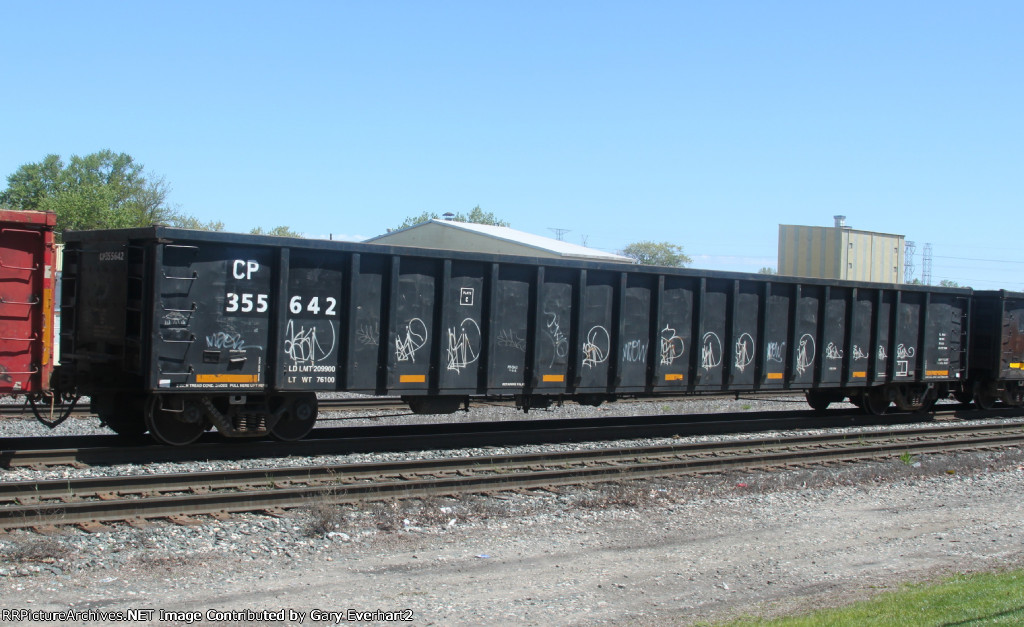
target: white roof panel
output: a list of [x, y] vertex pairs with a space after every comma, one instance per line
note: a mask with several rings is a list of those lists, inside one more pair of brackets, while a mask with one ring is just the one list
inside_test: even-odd
[[[505, 227], [481, 224], [441, 220], [431, 220], [428, 222], [445, 227], [475, 232], [487, 236], [553, 252], [562, 256], [632, 263], [633, 259], [620, 255], [586, 247]], [[412, 229], [427, 223], [421, 223], [406, 228]], [[386, 236], [379, 236], [366, 241], [373, 241]]]

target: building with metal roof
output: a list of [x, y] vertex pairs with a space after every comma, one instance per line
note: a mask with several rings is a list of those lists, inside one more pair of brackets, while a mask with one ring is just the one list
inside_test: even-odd
[[369, 243], [463, 251], [526, 256], [545, 258], [556, 258], [635, 263], [632, 258], [582, 246], [517, 230], [507, 227], [433, 219], [428, 221], [397, 230], [365, 240]]

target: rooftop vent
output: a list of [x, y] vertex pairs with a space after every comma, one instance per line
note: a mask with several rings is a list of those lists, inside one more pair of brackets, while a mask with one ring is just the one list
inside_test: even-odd
[[845, 221], [847, 216], [843, 215], [834, 215], [835, 225], [836, 228], [841, 228], [846, 226]]

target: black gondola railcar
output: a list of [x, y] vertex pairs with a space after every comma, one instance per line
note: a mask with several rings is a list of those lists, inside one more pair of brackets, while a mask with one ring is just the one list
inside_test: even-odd
[[815, 408], [847, 397], [876, 414], [894, 402], [903, 409], [922, 409], [963, 383], [970, 290], [845, 282], [578, 261], [555, 260], [149, 227], [141, 229], [65, 233], [63, 375], [87, 395], [104, 422], [120, 433], [149, 431], [164, 443], [181, 444], [194, 440], [211, 424], [227, 437], [269, 434], [285, 439], [303, 438], [316, 421], [316, 392], [340, 390], [402, 396], [417, 413], [451, 412], [472, 396], [513, 396], [527, 410], [564, 397], [592, 405], [621, 396], [757, 390], [802, 390]]
[[980, 409], [991, 409], [997, 401], [1016, 406], [1024, 404], [1024, 293], [1001, 291], [977, 291], [972, 294], [971, 345], [969, 363], [969, 379], [962, 391], [955, 394], [964, 403], [973, 400]]

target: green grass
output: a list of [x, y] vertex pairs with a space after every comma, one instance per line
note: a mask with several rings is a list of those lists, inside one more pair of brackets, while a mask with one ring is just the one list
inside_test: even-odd
[[937, 583], [906, 585], [895, 591], [882, 594], [870, 600], [835, 609], [822, 610], [803, 616], [781, 618], [772, 620], [745, 618], [722, 624], [734, 627], [753, 625], [763, 625], [779, 627], [912, 626], [959, 627], [989, 625], [1024, 625], [1024, 570], [998, 574], [988, 573], [955, 576]]

